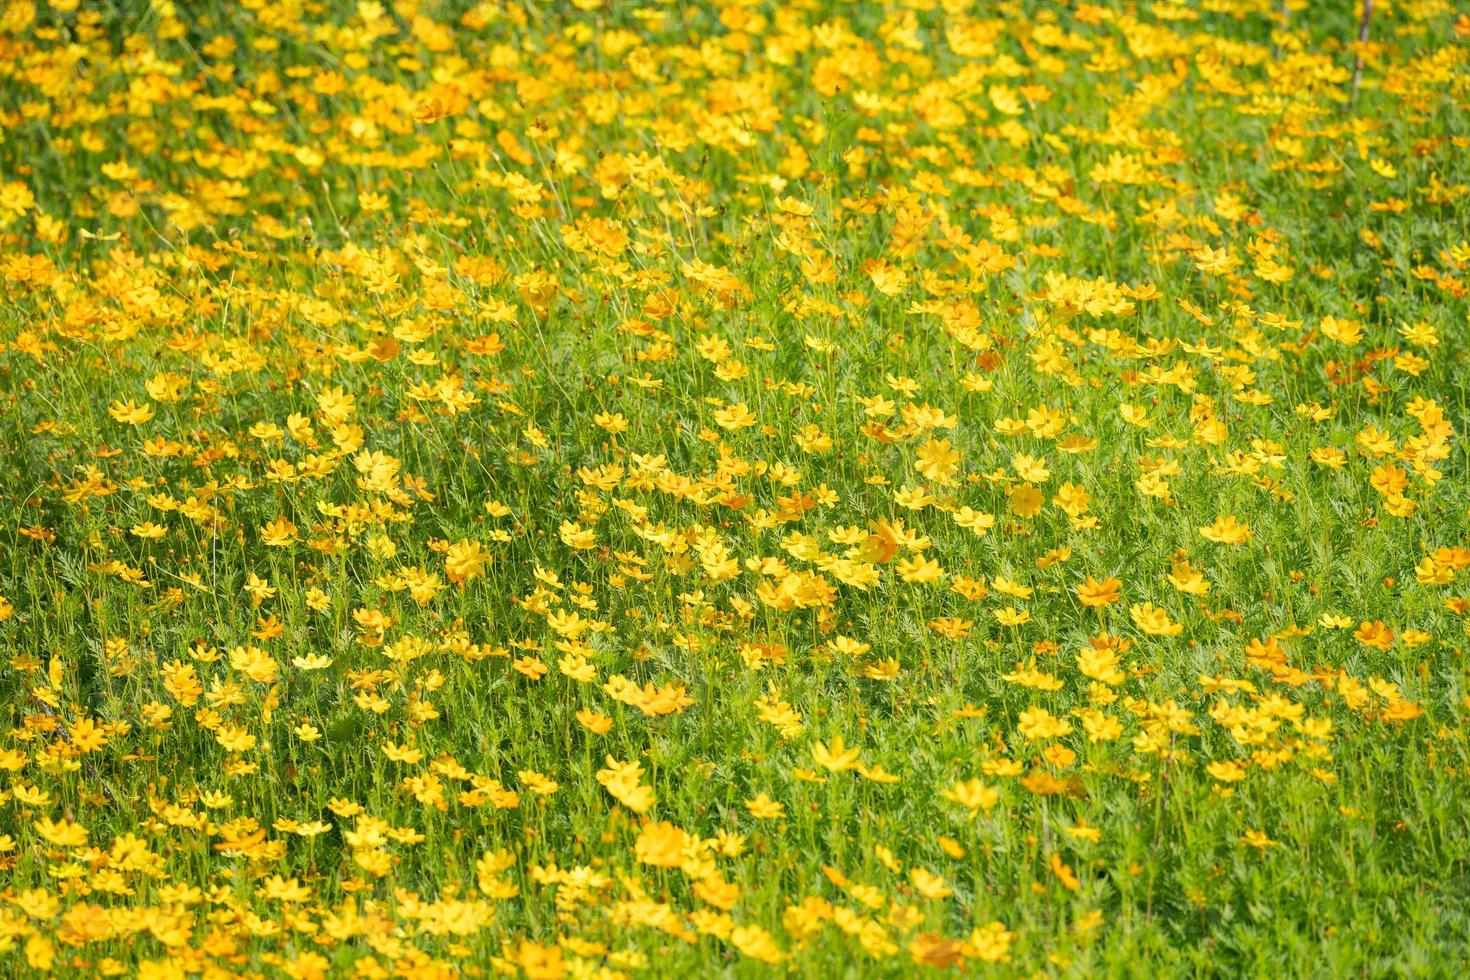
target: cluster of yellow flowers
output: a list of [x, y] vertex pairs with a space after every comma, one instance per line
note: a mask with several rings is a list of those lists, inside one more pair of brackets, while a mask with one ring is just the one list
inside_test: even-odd
[[[867, 970], [1185, 971], [1207, 946], [1242, 970], [1294, 929], [1302, 950], [1333, 942], [1341, 972], [1380, 972], [1400, 929], [1353, 912], [1470, 859], [1457, 828], [1469, 795], [1466, 402], [1470, 196], [1470, 17], [1443, 0], [1382, 4], [1360, 42], [1356, 17], [1300, 0], [1045, 4], [940, 0], [684, 4], [279, 0], [93, 5], [71, 0], [2, 0], [0, 36], [0, 970], [150, 978], [522, 975], [532, 978]], [[1420, 892], [1427, 929], [1457, 929], [1452, 895]], [[1259, 926], [1258, 889], [1317, 890]]]

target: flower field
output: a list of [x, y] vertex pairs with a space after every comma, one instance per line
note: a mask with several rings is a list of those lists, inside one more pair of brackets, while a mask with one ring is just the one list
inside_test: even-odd
[[1232, 0], [1108, 2], [528, 0], [0, 0], [0, 976], [150, 978], [378, 977], [1448, 976], [1470, 963], [1470, 15], [1446, 1]]

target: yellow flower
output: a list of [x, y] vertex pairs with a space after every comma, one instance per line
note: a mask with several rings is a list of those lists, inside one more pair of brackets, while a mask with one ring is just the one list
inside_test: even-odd
[[491, 553], [479, 541], [461, 540], [450, 545], [445, 553], [445, 574], [451, 583], [461, 585], [483, 574], [484, 569], [491, 559]]
[[576, 720], [589, 731], [597, 735], [605, 734], [611, 729], [613, 721], [611, 717], [589, 708], [581, 708], [575, 715]]
[[973, 958], [989, 963], [1010, 963], [1010, 949], [1016, 937], [1016, 933], [1010, 932], [1000, 921], [994, 921], [983, 927], [977, 927], [971, 933], [968, 940], [966, 952]]
[[1246, 777], [1246, 767], [1236, 760], [1224, 760], [1211, 763], [1206, 766], [1206, 770], [1212, 778], [1220, 782], [1229, 783], [1241, 781]]
[[1091, 607], [1101, 607], [1115, 603], [1120, 599], [1121, 582], [1113, 578], [1105, 578], [1099, 582], [1089, 575], [1084, 583], [1075, 587], [1079, 600], [1085, 605]]
[[986, 784], [977, 778], [957, 782], [940, 794], [945, 798], [960, 804], [972, 812], [991, 809], [999, 802], [1000, 794], [998, 788]]
[[1363, 338], [1363, 324], [1354, 321], [1328, 316], [1323, 318], [1320, 327], [1322, 334], [1331, 340], [1344, 345], [1354, 345]]
[[813, 744], [811, 752], [815, 761], [824, 768], [834, 772], [840, 772], [855, 768], [862, 752], [858, 747], [848, 748], [842, 736], [837, 736], [827, 743], [817, 742]]
[[640, 782], [644, 772], [642, 765], [635, 760], [624, 763], [609, 755], [606, 759], [606, 767], [596, 773], [596, 779], [614, 798], [635, 813], [642, 814], [652, 807], [656, 800], [653, 790]]
[[1233, 515], [1225, 515], [1219, 517], [1210, 525], [1199, 528], [1201, 536], [1213, 542], [1229, 544], [1239, 544], [1254, 536], [1254, 532], [1248, 527], [1239, 523]]
[[760, 820], [768, 820], [779, 819], [785, 815], [784, 805], [771, 799], [765, 792], [761, 792], [755, 797], [745, 801], [745, 806], [753, 818]]
[[1172, 562], [1171, 571], [1167, 576], [1167, 580], [1177, 589], [1191, 595], [1203, 595], [1209, 592], [1211, 586], [1209, 582], [1205, 580], [1202, 573], [1192, 567], [1188, 560], [1177, 556]]
[[37, 832], [47, 841], [57, 847], [72, 848], [84, 846], [89, 836], [86, 828], [67, 819], [54, 822], [48, 818], [42, 818], [33, 825]]
[[279, 664], [263, 650], [253, 646], [234, 647], [230, 652], [229, 659], [231, 668], [242, 673], [250, 679], [263, 684], [269, 684], [275, 682], [279, 669]]
[[1045, 498], [1041, 491], [1029, 484], [1021, 484], [1011, 487], [1007, 492], [1008, 500], [1012, 511], [1019, 517], [1027, 519], [1034, 517], [1039, 513]]
[[1246, 844], [1260, 850], [1264, 850], [1271, 847], [1278, 846], [1278, 842], [1271, 839], [1264, 832], [1257, 830], [1249, 830], [1244, 833], [1242, 839]]
[[678, 867], [684, 863], [686, 848], [690, 842], [687, 833], [667, 820], [647, 824], [642, 828], [635, 844], [635, 856], [639, 862], [659, 867]]
[[953, 483], [962, 456], [952, 445], [948, 439], [931, 439], [918, 449], [916, 468], [926, 479], [942, 485]]
[[278, 516], [274, 521], [261, 527], [260, 531], [263, 545], [274, 547], [284, 547], [288, 546], [297, 540], [297, 528], [292, 522], [283, 516]]
[[943, 575], [943, 569], [937, 560], [929, 559], [921, 555], [916, 555], [896, 563], [896, 567], [902, 580], [907, 583], [914, 584], [926, 584], [938, 581]]
[[752, 413], [744, 402], [739, 402], [714, 413], [714, 419], [717, 425], [726, 430], [736, 430], [755, 425], [758, 418]]
[[1036, 740], [1062, 736], [1072, 732], [1072, 725], [1064, 718], [1057, 718], [1044, 708], [1039, 706], [1034, 706], [1022, 711], [1019, 715], [1017, 729], [1021, 735], [1028, 739]]
[[1127, 678], [1120, 669], [1120, 662], [1116, 652], [1110, 647], [1090, 647], [1077, 654], [1076, 661], [1078, 668], [1085, 676], [1110, 686], [1117, 686]]
[[1166, 611], [1155, 606], [1150, 602], [1130, 606], [1130, 615], [1135, 625], [1146, 634], [1156, 636], [1171, 637], [1179, 635], [1183, 630], [1183, 625], [1172, 621]]

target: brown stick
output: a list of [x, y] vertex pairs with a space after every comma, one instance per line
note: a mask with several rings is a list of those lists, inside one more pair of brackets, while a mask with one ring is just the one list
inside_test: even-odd
[[1355, 103], [1360, 86], [1363, 69], [1363, 54], [1362, 47], [1368, 41], [1371, 15], [1373, 10], [1373, 0], [1363, 0], [1361, 20], [1358, 35], [1358, 46], [1355, 52], [1354, 67], [1351, 90], [1351, 101]]

